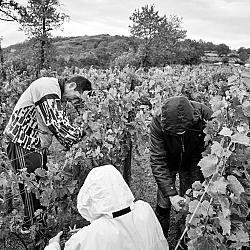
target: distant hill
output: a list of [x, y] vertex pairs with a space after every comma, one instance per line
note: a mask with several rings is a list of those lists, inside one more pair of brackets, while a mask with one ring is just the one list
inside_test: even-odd
[[[130, 46], [131, 42], [130, 38], [125, 36], [111, 36], [107, 34], [99, 34], [101, 35], [89, 36], [65, 37], [58, 37], [52, 38], [53, 50], [53, 57], [52, 59], [56, 61], [60, 60], [61, 63], [66, 62], [72, 61], [72, 63], [96, 65], [102, 67], [109, 63], [113, 59], [120, 55], [124, 52], [129, 51]], [[26, 61], [32, 58], [34, 47], [32, 47], [31, 41], [25, 41], [25, 42], [12, 45], [7, 47], [3, 49], [5, 59], [13, 61], [22, 59]], [[87, 65], [77, 65], [80, 66], [89, 66]]]
[[[63, 37], [58, 37], [52, 38], [52, 47], [49, 52], [48, 61], [46, 65], [50, 65], [52, 69], [62, 70], [66, 67], [76, 66], [80, 68], [93, 66], [97, 68], [107, 68], [118, 62], [118, 65], [127, 65], [128, 63], [136, 67], [140, 65], [140, 60], [138, 56], [138, 46], [130, 37], [117, 35], [111, 36], [108, 34], [99, 34], [101, 35], [89, 36]], [[228, 47], [223, 57], [218, 54], [222, 47], [221, 45], [216, 45], [210, 42], [197, 41], [188, 39], [184, 39], [180, 44], [179, 51], [175, 52], [176, 57], [171, 63], [190, 64], [194, 64], [202, 62], [230, 62], [234, 63], [239, 60], [239, 55], [237, 58], [233, 58], [229, 55], [231, 54], [228, 46], [222, 44], [224, 49]], [[24, 41], [26, 42], [15, 44], [3, 49], [4, 57], [4, 61], [9, 62], [15, 71], [26, 71], [28, 67], [36, 64], [34, 59], [34, 51], [40, 48], [34, 48], [32, 41]], [[153, 66], [156, 66], [168, 63], [170, 61], [160, 61], [158, 57], [154, 62]], [[244, 55], [249, 58], [249, 54]], [[209, 51], [214, 53], [206, 53]], [[37, 61], [40, 58], [35, 58]], [[246, 58], [245, 62], [248, 62]]]

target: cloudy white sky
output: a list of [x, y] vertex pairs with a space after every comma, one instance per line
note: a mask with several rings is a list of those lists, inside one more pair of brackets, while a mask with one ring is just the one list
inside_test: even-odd
[[[237, 49], [240, 47], [250, 48], [250, 0], [58, 0], [62, 5], [62, 10], [70, 16], [70, 21], [64, 24], [63, 31], [55, 31], [52, 35], [69, 36], [77, 36], [102, 34], [119, 35], [129, 35], [129, 25], [131, 25], [130, 17], [135, 9], [139, 9], [147, 4], [151, 5], [155, 4], [155, 10], [159, 11], [160, 15], [176, 15], [183, 18], [183, 28], [187, 30], [187, 38], [199, 40], [210, 41], [216, 44], [225, 43], [232, 49]], [[18, 27], [15, 23], [4, 22], [0, 21], [0, 36], [3, 36], [2, 46], [5, 47], [9, 45], [24, 41], [26, 37], [21, 31], [18, 31]]]

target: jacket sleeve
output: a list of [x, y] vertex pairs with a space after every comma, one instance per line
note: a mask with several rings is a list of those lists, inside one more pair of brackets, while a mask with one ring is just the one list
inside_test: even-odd
[[68, 149], [74, 144], [78, 142], [82, 139], [82, 137], [86, 135], [86, 133], [77, 128], [74, 127], [70, 124], [68, 119], [64, 114], [60, 98], [55, 94], [51, 94], [43, 97], [38, 101], [35, 104], [45, 124], [63, 146]]
[[61, 250], [60, 244], [56, 242], [54, 242], [52, 243], [47, 246], [46, 246], [44, 250]]
[[159, 117], [154, 117], [151, 123], [150, 128], [150, 163], [152, 170], [152, 172], [155, 178], [158, 187], [164, 196], [165, 197], [176, 195], [177, 195], [177, 191], [175, 185], [172, 180], [170, 172], [168, 166], [167, 157], [164, 140], [164, 137], [159, 120], [158, 121]]
[[203, 119], [207, 120], [206, 121], [210, 120], [213, 113], [211, 109], [205, 105], [203, 104], [201, 104], [201, 110]]

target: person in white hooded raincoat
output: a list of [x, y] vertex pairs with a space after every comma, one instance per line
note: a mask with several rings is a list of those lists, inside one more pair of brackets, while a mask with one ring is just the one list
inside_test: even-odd
[[[135, 198], [119, 171], [113, 165], [104, 165], [91, 170], [79, 192], [77, 199], [77, 208], [82, 217], [83, 217], [92, 223], [81, 229], [68, 240], [65, 245], [65, 250], [169, 250], [168, 243], [163, 234], [162, 228], [151, 207], [148, 203], [141, 200], [134, 202]], [[59, 243], [61, 232], [58, 235], [51, 239], [49, 244], [44, 250], [61, 250]]]

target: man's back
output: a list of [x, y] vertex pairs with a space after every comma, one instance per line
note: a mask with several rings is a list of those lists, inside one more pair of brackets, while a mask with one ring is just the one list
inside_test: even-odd
[[41, 143], [39, 135], [39, 130], [50, 139], [47, 139], [47, 141], [52, 141], [52, 134], [44, 123], [44, 122], [40, 114], [37, 110], [37, 107], [42, 99], [44, 102], [44, 98], [48, 98], [52, 95], [57, 95], [59, 99], [61, 95], [58, 82], [56, 78], [43, 77], [31, 83], [31, 84], [24, 92], [19, 99], [14, 109], [10, 119], [5, 129], [4, 133], [10, 142], [16, 143], [25, 149], [37, 149], [41, 147]]

